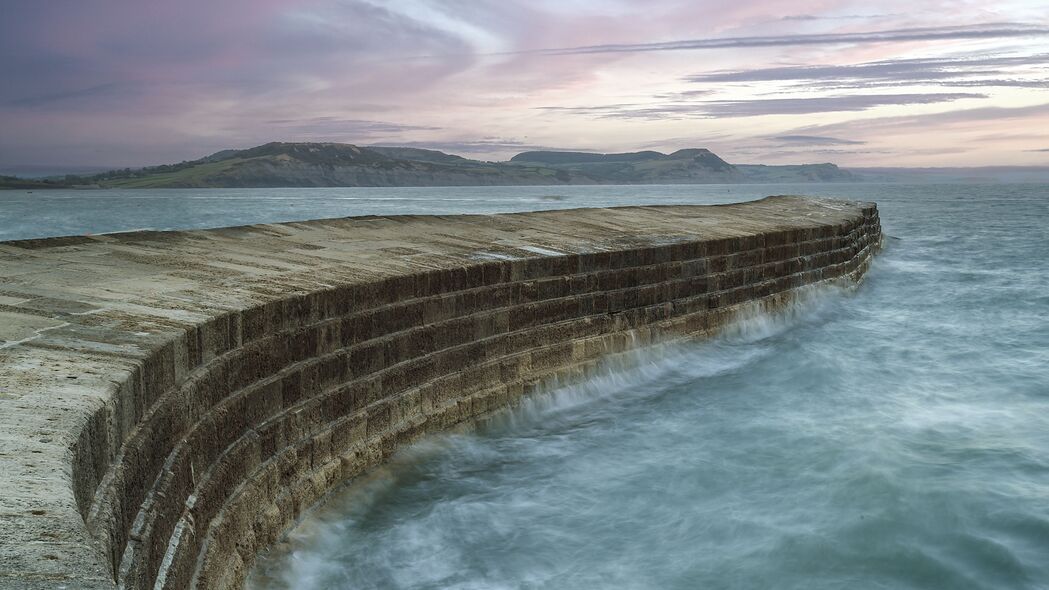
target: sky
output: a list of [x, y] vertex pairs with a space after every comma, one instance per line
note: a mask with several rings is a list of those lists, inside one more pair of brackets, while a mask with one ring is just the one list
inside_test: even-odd
[[922, 166], [1049, 165], [1049, 4], [1044, 0], [791, 0], [646, 0], [2, 0], [0, 14], [0, 167], [132, 167], [194, 159], [216, 151], [276, 141], [317, 141], [426, 147], [487, 160], [503, 160], [523, 150], [551, 148], [609, 152], [707, 147], [732, 163], [836, 163], [847, 166]]

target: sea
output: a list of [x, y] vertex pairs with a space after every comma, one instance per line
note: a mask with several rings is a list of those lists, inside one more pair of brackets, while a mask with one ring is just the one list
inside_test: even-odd
[[149, 229], [196, 228], [359, 215], [486, 213], [580, 207], [739, 202], [776, 194], [809, 194], [878, 202], [887, 245], [858, 288], [807, 290], [795, 305], [773, 315], [747, 315], [715, 339], [636, 353], [635, 363], [609, 367], [589, 381], [551, 388], [469, 427], [429, 436], [397, 453], [391, 462], [337, 488], [258, 561], [247, 586], [255, 590], [374, 589], [1049, 589], [1049, 184], [811, 184], [775, 185], [60, 191], [0, 192], [0, 240]]

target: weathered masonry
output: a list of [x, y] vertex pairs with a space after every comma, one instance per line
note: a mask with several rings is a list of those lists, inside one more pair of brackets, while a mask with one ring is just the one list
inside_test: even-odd
[[331, 487], [376, 463], [419, 434], [448, 427], [512, 402], [551, 376], [583, 377], [600, 358], [640, 343], [711, 333], [744, 304], [772, 307], [786, 302], [801, 285], [860, 278], [882, 238], [874, 204], [775, 197], [737, 205], [586, 209], [484, 216], [364, 217], [181, 232], [142, 232], [0, 243], [0, 588], [238, 588], [255, 557]]

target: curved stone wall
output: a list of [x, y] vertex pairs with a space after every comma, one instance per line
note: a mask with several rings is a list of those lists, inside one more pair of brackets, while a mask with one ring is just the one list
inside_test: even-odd
[[149, 232], [0, 243], [0, 438], [0, 588], [239, 588], [254, 558], [334, 485], [381, 461], [405, 442], [508, 405], [550, 377], [583, 377], [604, 357], [656, 341], [707, 334], [728, 322], [741, 305], [777, 306], [807, 284], [860, 278], [882, 238], [874, 204], [776, 197], [739, 205], [617, 208], [482, 216], [353, 218], [187, 232]]

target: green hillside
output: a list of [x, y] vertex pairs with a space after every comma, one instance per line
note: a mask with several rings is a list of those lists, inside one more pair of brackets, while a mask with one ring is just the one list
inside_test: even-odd
[[706, 149], [684, 149], [668, 154], [652, 151], [609, 154], [582, 152], [536, 151], [521, 153], [502, 163], [484, 162], [434, 150], [406, 147], [362, 147], [350, 144], [273, 142], [242, 150], [224, 150], [197, 160], [145, 168], [116, 170], [89, 176], [31, 180], [10, 177], [0, 178], [0, 188], [129, 188], [136, 189], [169, 188], [416, 186], [552, 185], [563, 184], [664, 184], [763, 182], [818, 182], [855, 180], [853, 176], [830, 164], [803, 166], [735, 166]]

